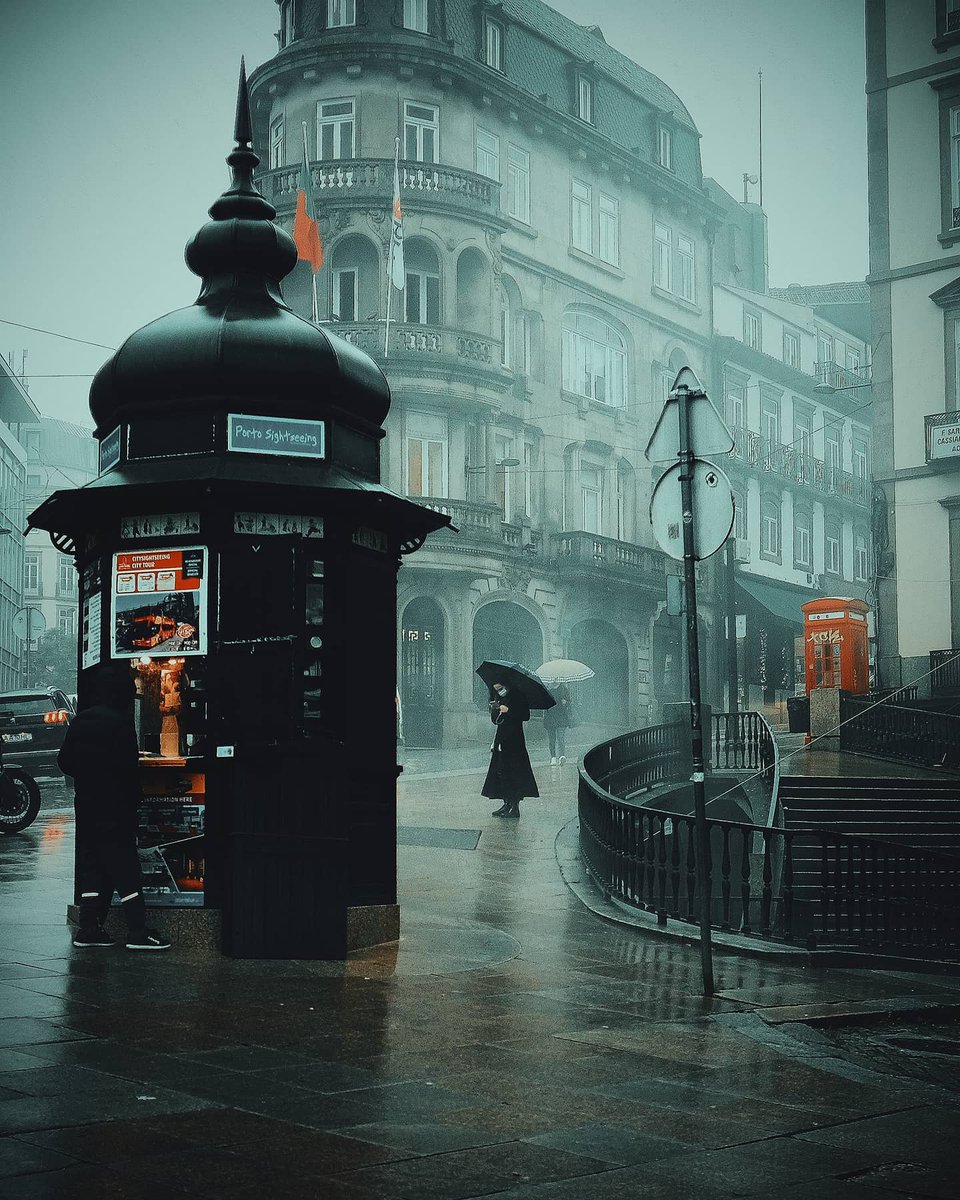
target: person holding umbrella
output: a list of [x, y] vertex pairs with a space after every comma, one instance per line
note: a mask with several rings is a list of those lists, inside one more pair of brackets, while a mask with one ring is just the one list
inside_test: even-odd
[[538, 797], [539, 793], [526, 748], [523, 725], [529, 718], [531, 707], [550, 708], [555, 702], [537, 677], [518, 664], [486, 661], [476, 671], [490, 689], [490, 715], [496, 729], [491, 750], [491, 761], [481, 792], [486, 798], [502, 800], [502, 806], [493, 812], [493, 816], [509, 819], [519, 819], [519, 801], [526, 797]]
[[577, 660], [555, 659], [541, 664], [535, 673], [549, 688], [555, 702], [555, 707], [546, 711], [544, 715], [544, 726], [547, 732], [551, 765], [556, 765], [559, 757], [559, 765], [565, 764], [565, 731], [571, 724], [571, 697], [567, 684], [581, 682], [594, 676], [593, 669]]

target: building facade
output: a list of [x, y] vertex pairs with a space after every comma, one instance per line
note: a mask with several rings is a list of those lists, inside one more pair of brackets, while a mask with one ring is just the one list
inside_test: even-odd
[[0, 356], [0, 641], [0, 691], [14, 689], [20, 685], [22, 640], [15, 631], [14, 621], [23, 604], [22, 585], [26, 513], [30, 511], [25, 502], [29, 430], [35, 427], [40, 415], [28, 394], [26, 382], [10, 362]]
[[736, 443], [726, 465], [734, 490], [738, 609], [742, 616], [740, 700], [749, 707], [775, 709], [796, 688], [795, 641], [803, 632], [802, 602], [822, 596], [851, 596], [873, 602], [874, 572], [871, 527], [872, 414], [868, 366], [869, 343], [864, 321], [868, 308], [865, 285], [850, 284], [758, 292], [717, 283], [714, 296], [715, 338], [714, 388]]
[[[261, 188], [285, 226], [292, 225], [305, 138], [326, 261], [314, 280], [303, 262], [285, 285], [286, 300], [309, 317], [315, 281], [320, 319], [382, 362], [393, 391], [383, 476], [390, 487], [450, 514], [459, 533], [436, 533], [400, 577], [400, 678], [407, 742], [425, 746], [476, 741], [489, 720], [473, 667], [484, 658], [519, 660], [532, 667], [555, 656], [582, 659], [597, 672], [575, 698], [580, 721], [611, 730], [643, 724], [679, 689], [679, 621], [665, 613], [665, 558], [652, 541], [647, 512], [652, 475], [642, 452], [671, 382], [684, 365], [706, 379], [711, 364], [712, 246], [718, 210], [703, 187], [696, 127], [682, 103], [661, 81], [608, 46], [599, 30], [576, 26], [536, 0], [285, 0], [280, 5], [279, 53], [250, 77]], [[405, 267], [404, 288], [389, 289], [386, 272], [396, 146], [398, 142]]]
[[884, 502], [877, 518], [878, 555], [881, 567], [878, 637], [880, 682], [891, 687], [918, 681], [924, 695], [930, 686], [960, 686], [960, 522], [960, 66], [960, 5], [954, 0], [866, 0], [866, 35], [871, 302], [873, 323], [876, 474]]
[[[25, 479], [26, 511], [31, 512], [55, 491], [83, 486], [97, 475], [97, 445], [89, 429], [66, 421], [43, 417], [23, 432], [27, 457]], [[74, 556], [60, 552], [43, 530], [30, 529], [24, 542], [23, 555], [23, 603], [42, 613], [41, 627], [45, 634], [56, 630], [63, 635], [73, 658], [78, 626], [79, 596]], [[75, 672], [71, 671], [71, 680], [56, 678], [49, 682], [67, 689]], [[31, 640], [31, 652], [39, 649], [40, 633]]]

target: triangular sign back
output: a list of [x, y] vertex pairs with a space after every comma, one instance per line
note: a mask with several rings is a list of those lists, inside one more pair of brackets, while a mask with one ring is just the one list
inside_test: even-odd
[[648, 461], [655, 463], [671, 463], [676, 461], [680, 452], [678, 388], [686, 389], [689, 423], [690, 449], [695, 456], [704, 457], [729, 453], [734, 447], [733, 435], [707, 394], [700, 386], [695, 374], [688, 368], [683, 368], [677, 377], [647, 445], [645, 455]]

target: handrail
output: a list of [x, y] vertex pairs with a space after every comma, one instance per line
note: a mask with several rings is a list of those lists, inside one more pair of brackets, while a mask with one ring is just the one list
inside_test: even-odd
[[960, 767], [960, 715], [932, 711], [922, 708], [890, 704], [885, 701], [873, 702], [863, 698], [842, 696], [840, 704], [840, 748], [844, 750], [923, 765], [943, 766], [950, 768]]
[[[785, 829], [771, 806], [767, 826], [708, 817], [707, 904], [711, 927], [788, 943], [805, 939], [808, 946], [826, 943], [960, 955], [960, 858], [872, 838], [848, 835], [817, 827]], [[697, 924], [704, 901], [697, 880], [696, 818], [632, 801], [638, 782], [643, 787], [672, 778], [678, 785], [685, 781], [681, 767], [689, 754], [682, 724], [648, 727], [595, 746], [584, 755], [579, 771], [580, 846], [586, 869], [607, 897], [632, 908], [656, 913], [660, 923], [669, 918]], [[719, 889], [715, 891], [714, 863], [719, 863]], [[761, 770], [777, 773], [773, 762]]]

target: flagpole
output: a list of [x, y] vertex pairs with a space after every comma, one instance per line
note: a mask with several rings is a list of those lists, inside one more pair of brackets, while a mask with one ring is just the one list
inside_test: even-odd
[[[319, 325], [319, 314], [317, 288], [316, 277], [316, 272], [312, 269], [312, 321], [315, 325]], [[302, 123], [302, 133], [304, 158], [309, 170], [309, 158], [308, 143], [307, 124], [304, 120]]]
[[[393, 261], [396, 247], [393, 231], [393, 225], [391, 227], [390, 250], [387, 263], [387, 300], [385, 330], [384, 357], [388, 358], [389, 336], [389, 331], [391, 315], [393, 284]], [[399, 180], [399, 165], [400, 139], [398, 135], [395, 139], [395, 180]]]

